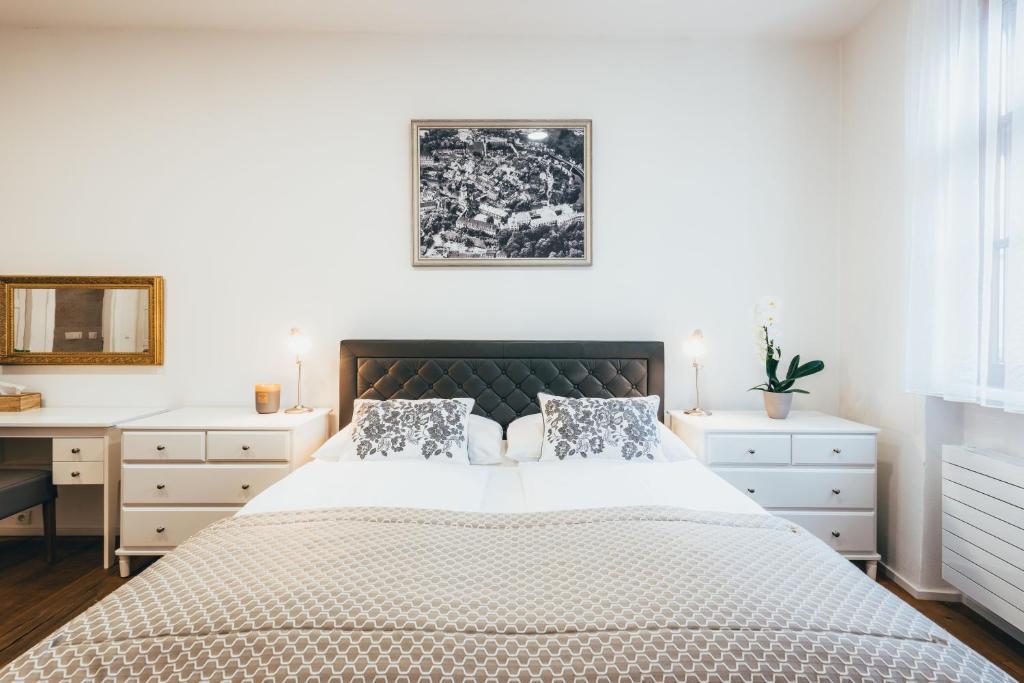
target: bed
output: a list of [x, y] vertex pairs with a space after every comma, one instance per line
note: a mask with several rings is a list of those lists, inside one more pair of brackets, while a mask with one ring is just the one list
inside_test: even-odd
[[[466, 466], [426, 463], [312, 463], [262, 493], [235, 517], [211, 525], [14, 662], [0, 674], [0, 680], [373, 680], [1010, 681], [1005, 674], [883, 588], [806, 531], [765, 512], [693, 460], [615, 464], [521, 463], [514, 466]], [[340, 422], [348, 422], [356, 398], [474, 397], [474, 410], [505, 425], [538, 409], [532, 395], [611, 397], [664, 395], [663, 353], [661, 343], [361, 341], [342, 343]]]

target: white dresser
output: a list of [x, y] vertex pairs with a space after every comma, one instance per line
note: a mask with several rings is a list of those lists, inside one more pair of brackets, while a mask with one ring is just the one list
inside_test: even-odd
[[685, 441], [704, 464], [772, 513], [798, 524], [820, 538], [849, 559], [866, 561], [867, 574], [875, 579], [878, 559], [876, 533], [876, 437], [878, 429], [821, 413], [795, 411], [785, 420], [770, 419], [762, 411], [715, 411], [711, 416], [691, 416], [679, 411], [669, 411], [669, 427]]
[[1024, 630], [1024, 462], [1008, 455], [958, 446], [943, 446], [942, 460], [942, 578], [962, 592], [965, 597], [976, 602], [1019, 630]]
[[309, 457], [328, 437], [328, 409], [317, 409], [309, 413], [259, 415], [250, 408], [224, 407], [189, 407], [118, 425], [122, 432], [121, 513], [119, 560], [121, 577], [129, 576], [131, 556], [165, 554], [202, 528], [222, 518], [231, 516], [253, 497], [307, 461]]

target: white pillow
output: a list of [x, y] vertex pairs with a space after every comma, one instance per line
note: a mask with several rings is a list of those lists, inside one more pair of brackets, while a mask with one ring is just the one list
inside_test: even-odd
[[353, 439], [354, 424], [350, 423], [325, 442], [313, 455], [315, 459], [328, 462], [351, 461], [359, 461], [355, 451], [355, 445]]
[[660, 397], [652, 396], [629, 398], [568, 398], [539, 393], [538, 397], [544, 422], [541, 462], [573, 460], [585, 458], [607, 460], [642, 461], [664, 461], [657, 416]]
[[410, 400], [394, 399], [384, 401], [358, 399], [354, 402], [353, 437], [357, 457], [362, 460], [432, 460], [468, 464], [468, 418], [474, 403], [472, 398]]
[[506, 431], [507, 446], [505, 456], [510, 459], [520, 462], [535, 462], [541, 459], [544, 425], [543, 416], [539, 413], [518, 418], [509, 424]]
[[[541, 459], [544, 429], [543, 415], [537, 413], [516, 419], [507, 427], [507, 444], [506, 457], [521, 462], [535, 462]], [[664, 424], [659, 421], [658, 429], [661, 436], [662, 452], [666, 460], [672, 462], [697, 459], [695, 454], [681, 439]]]
[[[489, 465], [503, 462], [501, 454], [502, 446], [502, 429], [500, 424], [487, 418], [470, 414], [468, 420], [468, 455], [470, 464]], [[350, 423], [329, 439], [312, 456], [317, 459], [328, 462], [357, 462], [361, 459], [357, 455], [353, 437], [354, 423]]]
[[502, 454], [502, 427], [498, 422], [481, 416], [471, 414], [468, 419], [469, 457], [469, 463], [479, 465], [490, 465], [503, 463]]
[[692, 460], [696, 460], [696, 455], [686, 444], [682, 439], [664, 424], [659, 422], [659, 430], [661, 437], [662, 452], [666, 460], [673, 462]]

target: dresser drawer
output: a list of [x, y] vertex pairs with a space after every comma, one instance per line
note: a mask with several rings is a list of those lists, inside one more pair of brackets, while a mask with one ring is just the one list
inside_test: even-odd
[[799, 525], [828, 544], [837, 551], [850, 553], [857, 552], [874, 553], [876, 549], [875, 524], [875, 513], [790, 512], [774, 513]]
[[177, 546], [195, 533], [216, 521], [233, 515], [239, 508], [191, 509], [174, 509], [152, 508], [150, 509], [124, 509], [122, 513], [121, 536], [121, 545], [125, 547], [156, 547], [160, 548]]
[[122, 479], [122, 500], [125, 505], [138, 504], [170, 505], [175, 504], [217, 504], [242, 505], [263, 490], [286, 475], [290, 468], [286, 465], [212, 465], [124, 465]]
[[876, 438], [872, 435], [811, 435], [800, 434], [792, 436], [792, 457], [794, 465], [874, 465], [876, 454]]
[[710, 434], [707, 441], [707, 460], [709, 464], [790, 464], [790, 435], [744, 434]]
[[289, 446], [290, 438], [288, 432], [259, 431], [213, 431], [207, 433], [207, 461], [287, 461], [289, 457]]
[[71, 462], [94, 461], [102, 462], [104, 458], [104, 438], [98, 438], [80, 437], [82, 438], [53, 438], [52, 443], [52, 461], [57, 462]]
[[205, 449], [205, 432], [152, 432], [148, 431], [132, 432], [124, 432], [122, 439], [122, 459], [126, 462], [138, 461], [161, 462], [203, 461]]
[[71, 462], [58, 462], [53, 463], [52, 477], [54, 485], [104, 484], [104, 463], [95, 461]]
[[716, 473], [765, 508], [875, 509], [875, 470], [837, 469], [752, 468], [713, 468]]

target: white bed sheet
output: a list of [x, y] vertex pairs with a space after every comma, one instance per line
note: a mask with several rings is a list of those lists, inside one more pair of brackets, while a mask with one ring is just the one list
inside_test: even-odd
[[256, 496], [237, 514], [368, 506], [491, 512], [523, 512], [645, 505], [666, 505], [698, 510], [766, 514], [761, 507], [695, 460], [667, 463], [526, 463], [484, 466], [411, 462], [336, 462], [314, 461], [302, 467]]
[[636, 506], [672, 506], [704, 511], [767, 514], [760, 506], [696, 460], [656, 463], [600, 462], [519, 463], [525, 506], [530, 511]]

